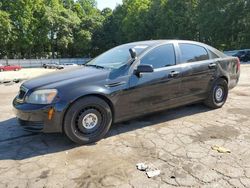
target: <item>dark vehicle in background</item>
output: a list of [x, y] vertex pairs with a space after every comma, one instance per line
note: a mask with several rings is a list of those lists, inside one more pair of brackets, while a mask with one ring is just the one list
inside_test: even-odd
[[43, 68], [48, 69], [56, 69], [58, 65], [59, 66], [61, 64], [57, 63], [46, 63], [48, 64], [43, 64]]
[[47, 64], [43, 64], [42, 67], [46, 69], [51, 68], [52, 63], [45, 63]]
[[17, 71], [21, 70], [22, 67], [17, 65], [4, 65], [0, 64], [0, 72], [7, 71]]
[[246, 62], [250, 61], [250, 50], [242, 50], [238, 51], [235, 55], [234, 53], [232, 56], [237, 57], [241, 60], [239, 61]]
[[214, 48], [205, 44], [190, 41], [170, 40], [161, 40], [157, 41], [148, 41], [125, 44], [112, 49], [106, 52], [89, 62], [83, 67], [78, 67], [74, 69], [61, 71], [57, 73], [40, 77], [28, 81], [21, 85], [20, 91], [13, 102], [16, 115], [20, 123], [25, 129], [33, 131], [54, 132], [63, 132], [73, 141], [77, 143], [84, 144], [94, 142], [102, 138], [108, 131], [112, 123], [116, 123], [147, 114], [196, 102], [203, 102], [208, 106], [215, 109], [223, 106], [227, 99], [228, 91], [236, 86], [239, 80], [240, 72], [240, 63], [238, 58], [227, 56]]

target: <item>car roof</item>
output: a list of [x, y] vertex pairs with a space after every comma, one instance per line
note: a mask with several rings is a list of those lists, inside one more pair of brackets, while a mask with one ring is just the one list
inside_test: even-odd
[[156, 46], [161, 44], [168, 43], [168, 42], [171, 43], [176, 43], [174, 42], [181, 43], [186, 43], [195, 44], [203, 46], [209, 46], [205, 44], [200, 42], [195, 41], [185, 40], [169, 39], [163, 39], [161, 40], [149, 40], [143, 41], [133, 42], [125, 44], [123, 45], [146, 45], [150, 47]]
[[215, 48], [211, 46], [200, 42], [187, 40], [168, 39], [163, 39], [165, 40], [151, 40], [143, 41], [133, 42], [125, 44], [123, 45], [144, 45], [150, 47], [148, 48], [152, 48], [159, 45], [167, 43], [185, 43], [197, 45], [203, 46], [204, 48], [208, 49], [220, 57], [225, 57], [226, 55], [220, 51]]
[[[134, 42], [128, 43], [123, 45], [135, 45], [142, 46], [140, 45], [144, 46], [144, 45], [149, 47], [149, 48], [163, 44], [168, 43], [184, 43], [198, 45], [202, 46], [214, 52], [218, 55], [218, 50], [215, 48], [206, 44], [200, 42], [188, 40], [184, 40], [170, 39], [167, 39], [163, 40], [150, 40]], [[222, 54], [224, 53], [220, 52], [220, 56], [222, 56]]]
[[142, 45], [153, 46], [163, 43], [167, 42], [169, 40], [150, 40], [146, 41], [143, 41], [133, 42], [125, 44], [126, 45]]

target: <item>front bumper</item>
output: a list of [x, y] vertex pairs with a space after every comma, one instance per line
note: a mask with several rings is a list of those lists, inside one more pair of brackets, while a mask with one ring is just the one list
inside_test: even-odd
[[[14, 112], [16, 116], [18, 119], [20, 125], [26, 130], [34, 132], [43, 132], [47, 133], [62, 132], [63, 122], [64, 109], [61, 104], [44, 105], [34, 104], [22, 103], [18, 102], [17, 98], [15, 98], [13, 102]], [[53, 115], [51, 119], [48, 118], [48, 113], [50, 109], [52, 109], [53, 107], [54, 111]]]

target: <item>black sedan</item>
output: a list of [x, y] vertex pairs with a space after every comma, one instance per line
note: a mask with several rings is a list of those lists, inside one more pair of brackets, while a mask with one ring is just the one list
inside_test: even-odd
[[30, 80], [22, 84], [19, 93], [13, 102], [16, 115], [21, 125], [27, 130], [33, 131], [54, 132], [63, 132], [73, 141], [82, 144], [94, 142], [102, 138], [108, 131], [112, 123], [124, 121], [129, 119], [158, 111], [196, 102], [203, 102], [211, 108], [221, 108], [227, 100], [228, 90], [236, 86], [238, 82], [240, 73], [240, 66], [239, 59], [235, 57], [229, 57], [212, 47], [198, 42], [173, 40], [161, 40], [159, 41], [148, 41], [125, 44], [112, 49], [106, 52], [89, 62], [83, 67], [62, 71]]
[[241, 60], [239, 61], [245, 62], [250, 61], [250, 50], [241, 50], [239, 51], [235, 54], [232, 56], [237, 57]]

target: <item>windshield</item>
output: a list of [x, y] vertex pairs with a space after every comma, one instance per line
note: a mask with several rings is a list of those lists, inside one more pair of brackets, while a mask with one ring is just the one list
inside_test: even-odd
[[119, 46], [112, 49], [102, 54], [96, 58], [86, 64], [86, 66], [93, 66], [101, 68], [105, 68], [118, 69], [124, 65], [128, 63], [128, 62], [131, 58], [129, 51], [130, 48], [134, 48], [136, 51], [138, 56], [140, 54], [150, 46], [144, 45], [127, 44], [125, 45]]

